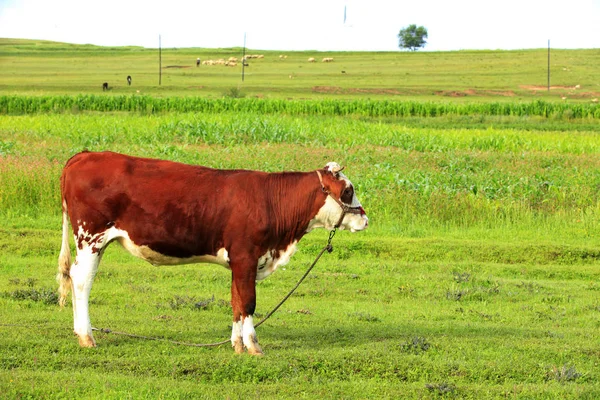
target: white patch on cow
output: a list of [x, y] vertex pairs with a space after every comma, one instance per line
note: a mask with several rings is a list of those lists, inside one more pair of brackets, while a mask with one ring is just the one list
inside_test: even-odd
[[229, 265], [230, 259], [227, 250], [224, 248], [222, 248], [218, 250], [217, 254], [217, 258], [218, 258], [223, 261], [223, 262], [225, 266], [229, 267]]
[[78, 248], [83, 249], [90, 247], [99, 250], [103, 248], [106, 244], [105, 237], [105, 232], [102, 232], [92, 235], [88, 231], [84, 229], [85, 221], [83, 224], [78, 226], [77, 234], [75, 236], [75, 241], [78, 246]]
[[236, 345], [241, 345], [243, 339], [242, 338], [243, 331], [242, 322], [240, 319], [238, 322], [234, 321], [232, 326], [232, 330], [231, 341], [233, 347], [236, 347]]
[[332, 230], [339, 219], [342, 211], [341, 207], [329, 196], [327, 196], [324, 204], [319, 210], [313, 219], [309, 221], [307, 232], [309, 232], [316, 228], [324, 228], [328, 230]]
[[245, 346], [249, 349], [254, 347], [257, 342], [257, 338], [253, 322], [253, 317], [249, 315], [245, 317], [242, 317], [242, 332], [243, 342]]
[[364, 214], [346, 214], [340, 227], [341, 230], [348, 229], [352, 232], [355, 232], [363, 230], [368, 226], [368, 217]]
[[286, 265], [297, 249], [297, 241], [293, 241], [285, 250], [280, 250], [278, 255], [276, 254], [276, 250], [268, 250], [264, 255], [259, 258], [257, 268], [257, 274], [256, 279], [259, 280], [265, 279], [267, 277], [271, 274], [280, 266]]
[[128, 251], [133, 255], [137, 257], [145, 260], [156, 266], [161, 265], [172, 265], [196, 263], [202, 263], [202, 262], [218, 264], [228, 268], [230, 260], [227, 250], [224, 248], [219, 249], [216, 255], [203, 255], [181, 258], [177, 257], [167, 256], [155, 251], [144, 245], [140, 246], [134, 243], [130, 238], [127, 232], [118, 228], [112, 227], [107, 232], [107, 237], [111, 240], [115, 239]]
[[324, 168], [329, 171], [335, 174], [336, 173], [338, 173], [342, 168], [337, 162], [333, 162], [333, 161], [327, 163]]

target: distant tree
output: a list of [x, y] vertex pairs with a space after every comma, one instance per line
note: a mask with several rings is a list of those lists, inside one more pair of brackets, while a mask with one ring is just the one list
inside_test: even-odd
[[401, 29], [398, 35], [399, 43], [399, 47], [403, 49], [410, 49], [411, 51], [415, 51], [420, 48], [424, 47], [426, 43], [426, 39], [428, 36], [427, 29], [422, 26], [417, 27], [414, 23], [405, 28]]

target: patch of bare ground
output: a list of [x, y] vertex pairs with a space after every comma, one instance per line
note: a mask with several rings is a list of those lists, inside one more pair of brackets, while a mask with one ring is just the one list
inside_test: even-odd
[[395, 89], [388, 89], [384, 88], [378, 89], [371, 88], [373, 89], [365, 88], [351, 88], [347, 90], [351, 93], [358, 93], [379, 94], [385, 94], [398, 95], [403, 93]]
[[397, 89], [391, 88], [345, 88], [334, 86], [314, 86], [312, 89], [313, 92], [321, 93], [334, 94], [349, 94], [353, 93], [376, 94], [381, 94], [396, 95], [407, 94], [407, 91], [401, 91]]
[[477, 93], [482, 93], [485, 95], [493, 95], [500, 96], [511, 97], [515, 96], [515, 95], [514, 91], [510, 90], [500, 91], [502, 90], [485, 90], [487, 91], [482, 91]]
[[451, 97], [463, 97], [467, 96], [467, 93], [462, 91], [435, 91], [434, 94], [437, 95]]
[[343, 89], [341, 87], [329, 86], [314, 86], [312, 89], [313, 92], [322, 93], [342, 93]]
[[190, 68], [190, 66], [174, 65], [168, 65], [170, 66], [165, 66], [164, 69], [175, 68]]
[[589, 99], [594, 103], [598, 102], [598, 98], [600, 97], [600, 92], [570, 92], [564, 95], [568, 98], [575, 99]]
[[463, 91], [439, 91], [433, 92], [437, 95], [441, 96], [454, 97], [477, 96], [500, 96], [511, 97], [516, 96], [514, 92], [510, 90], [501, 91], [499, 90], [482, 90], [468, 89]]
[[[570, 86], [559, 85], [557, 86], [550, 86], [550, 90], [560, 91], [560, 94], [565, 101], [567, 98], [576, 99], [590, 99], [592, 102], [597, 103], [600, 96], [600, 92], [582, 91], [580, 85]], [[539, 91], [548, 91], [548, 86], [524, 85], [519, 86], [523, 89], [530, 90], [535, 93]]]
[[[520, 88], [523, 89], [535, 91], [539, 91], [548, 90], [548, 86], [532, 85], [520, 85]], [[559, 85], [555, 86], [550, 86], [550, 90], [574, 90], [578, 88], [575, 86], [570, 86]]]

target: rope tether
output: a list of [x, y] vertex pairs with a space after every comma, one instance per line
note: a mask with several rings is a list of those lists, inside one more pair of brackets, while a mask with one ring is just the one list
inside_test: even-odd
[[[253, 327], [257, 328], [273, 315], [294, 292], [308, 275], [326, 250], [330, 254], [333, 250], [331, 242], [336, 232], [336, 227], [330, 231], [328, 241], [326, 246], [324, 246], [308, 269], [286, 296], [261, 320]], [[216, 347], [230, 342], [230, 339], [219, 342], [213, 343], [200, 344], [176, 341], [168, 339], [138, 335], [122, 332], [114, 331], [108, 328], [96, 328], [92, 327], [92, 331], [97, 331], [108, 334], [112, 333], [113, 334], [148, 340], [162, 341], [174, 344], [193, 347]]]

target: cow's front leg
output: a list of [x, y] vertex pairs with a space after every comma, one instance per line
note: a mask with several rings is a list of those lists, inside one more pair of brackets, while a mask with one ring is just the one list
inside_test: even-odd
[[244, 268], [232, 268], [233, 277], [232, 282], [232, 296], [233, 320], [232, 335], [231, 339], [232, 345], [237, 353], [242, 353], [245, 346], [249, 354], [256, 355], [262, 355], [263, 353], [258, 341], [254, 326], [253, 319], [256, 303], [255, 283], [256, 279], [256, 267]]

